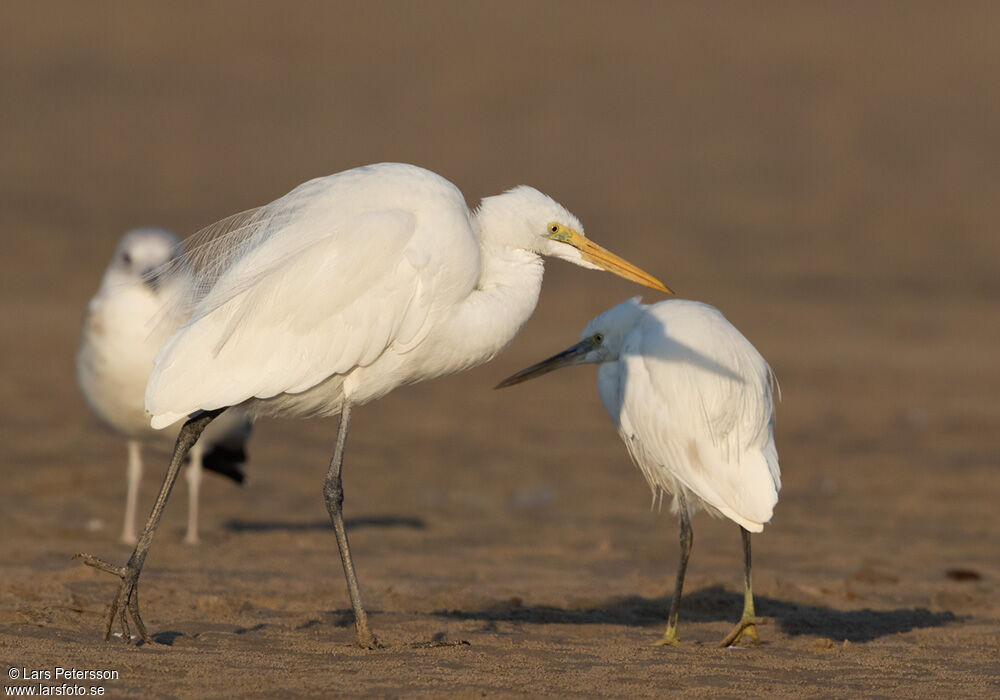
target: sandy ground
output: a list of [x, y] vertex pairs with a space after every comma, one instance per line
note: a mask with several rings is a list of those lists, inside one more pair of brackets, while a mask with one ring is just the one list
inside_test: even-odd
[[[684, 4], [640, 3], [390, 3], [364, 10], [325, 3], [114, 5], [4, 2], [0, 7], [3, 153], [0, 163], [2, 398], [0, 405], [0, 662], [21, 669], [116, 669], [120, 679], [97, 684], [114, 696], [489, 695], [896, 696], [1000, 695], [1000, 476], [1000, 361], [1000, 234], [1000, 51], [998, 6], [990, 3]], [[590, 235], [692, 297], [718, 305], [770, 360], [783, 385], [777, 433], [784, 483], [773, 523], [755, 541], [755, 583], [763, 646], [725, 650], [714, 647], [740, 613], [740, 542], [733, 524], [699, 516], [676, 650], [650, 646], [663, 629], [677, 558], [677, 523], [667, 512], [650, 512], [648, 493], [598, 403], [592, 368], [577, 368], [513, 390], [490, 391], [497, 379], [574, 341], [587, 319], [637, 291], [609, 276], [551, 263], [538, 311], [507, 352], [486, 367], [404, 390], [355, 412], [345, 469], [346, 509], [363, 592], [385, 650], [356, 650], [344, 582], [319, 490], [337, 422], [261, 422], [245, 488], [209, 477], [204, 486], [204, 544], [183, 545], [184, 483], [169, 506], [142, 579], [142, 605], [158, 646], [105, 645], [99, 634], [115, 582], [69, 559], [81, 550], [123, 562], [130, 551], [116, 542], [123, 507], [125, 447], [91, 418], [75, 386], [71, 365], [83, 309], [122, 230], [151, 222], [187, 235], [228, 214], [269, 201], [310, 177], [381, 159], [409, 161], [440, 171], [462, 187], [470, 201], [525, 181], [553, 195], [582, 218]], [[151, 504], [166, 458], [151, 457], [142, 499]], [[468, 641], [467, 646], [413, 648], [431, 640]]]

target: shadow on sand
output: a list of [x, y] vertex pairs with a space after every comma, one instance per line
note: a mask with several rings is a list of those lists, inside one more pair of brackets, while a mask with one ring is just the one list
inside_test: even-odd
[[[755, 596], [755, 608], [758, 615], [773, 619], [781, 631], [790, 635], [815, 635], [836, 641], [867, 642], [882, 637], [921, 628], [940, 626], [959, 619], [951, 612], [934, 613], [922, 608], [883, 610], [868, 609], [843, 611], [825, 607], [801, 604], [763, 596]], [[493, 621], [517, 621], [538, 624], [611, 624], [629, 626], [646, 626], [665, 625], [671, 598], [665, 597], [652, 599], [634, 596], [610, 599], [594, 607], [569, 609], [547, 606], [520, 605], [518, 601], [500, 603], [487, 609], [475, 611], [447, 610], [435, 611], [439, 615], [453, 618]], [[726, 591], [718, 584], [683, 596], [679, 622], [736, 621], [742, 612], [743, 594]]]
[[[181, 632], [177, 631], [163, 631], [151, 634], [151, 636], [156, 643], [165, 646], [173, 646], [175, 641], [179, 638], [186, 636]], [[141, 646], [145, 645], [145, 642], [137, 641], [137, 646]]]
[[[263, 521], [232, 519], [223, 524], [225, 529], [232, 532], [271, 532], [286, 531], [290, 532], [313, 531], [328, 531], [332, 529], [329, 519], [324, 519], [308, 522], [272, 521]], [[347, 530], [366, 528], [406, 528], [420, 530], [425, 529], [426, 525], [423, 519], [413, 517], [393, 516], [365, 516], [345, 519], [345, 526]]]

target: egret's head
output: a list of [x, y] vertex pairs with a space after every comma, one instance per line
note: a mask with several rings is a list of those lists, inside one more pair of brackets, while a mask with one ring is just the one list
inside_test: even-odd
[[156, 228], [136, 228], [127, 232], [121, 240], [108, 267], [108, 275], [113, 278], [115, 283], [134, 282], [141, 281], [154, 291], [158, 288], [160, 279], [156, 271], [172, 260], [177, 251], [178, 239], [171, 232]]
[[506, 242], [542, 255], [559, 258], [586, 268], [605, 270], [642, 285], [667, 293], [673, 293], [656, 278], [593, 242], [585, 236], [581, 222], [564, 207], [546, 195], [531, 187], [519, 186], [499, 195], [484, 199], [477, 214], [481, 230], [490, 234], [502, 236]]
[[605, 362], [618, 360], [626, 336], [633, 328], [648, 306], [643, 304], [640, 296], [636, 296], [604, 312], [593, 319], [588, 323], [581, 335], [581, 343], [591, 338], [594, 342], [594, 358], [587, 361], [594, 362]]
[[580, 342], [549, 358], [518, 372], [504, 380], [494, 388], [502, 388], [541, 376], [562, 367], [581, 364], [598, 364], [615, 361], [619, 358], [624, 340], [646, 308], [641, 302], [641, 297], [634, 297], [603, 313], [589, 322], [582, 334]]

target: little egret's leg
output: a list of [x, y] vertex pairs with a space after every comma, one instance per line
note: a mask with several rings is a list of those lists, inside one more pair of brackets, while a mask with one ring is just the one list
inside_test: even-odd
[[668, 617], [668, 624], [667, 629], [662, 638], [656, 642], [656, 645], [665, 646], [675, 646], [680, 643], [676, 632], [684, 579], [689, 558], [693, 543], [693, 535], [686, 501], [682, 494], [677, 495], [680, 505], [680, 533], [679, 538], [681, 553], [676, 577], [675, 588]]
[[721, 647], [728, 647], [739, 641], [745, 634], [750, 636], [756, 645], [760, 644], [755, 625], [763, 622], [755, 617], [751, 580], [751, 556], [750, 533], [740, 525], [743, 546], [745, 563], [744, 576], [745, 592], [743, 613], [741, 619], [720, 644]]
[[334, 452], [329, 469], [324, 481], [323, 491], [327, 507], [336, 536], [356, 625], [358, 647], [369, 649], [378, 648], [380, 643], [369, 630], [365, 611], [361, 599], [358, 582], [351, 555], [342, 513], [344, 494], [342, 485], [341, 470], [345, 445], [350, 421], [351, 405], [346, 400], [342, 407], [339, 429]]
[[200, 486], [203, 474], [203, 467], [202, 463], [203, 449], [201, 442], [197, 442], [190, 450], [190, 458], [185, 475], [188, 485], [188, 513], [187, 532], [183, 542], [190, 544], [198, 544], [199, 540], [198, 533], [198, 514]]
[[122, 639], [127, 643], [131, 638], [127, 616], [131, 615], [140, 636], [146, 643], [153, 643], [140, 617], [137, 588], [140, 573], [167, 500], [173, 487], [186, 455], [207, 425], [226, 409], [222, 408], [203, 412], [187, 421], [182, 427], [176, 443], [172, 457], [155, 503], [136, 546], [125, 567], [117, 567], [88, 554], [78, 554], [74, 557], [82, 559], [86, 564], [120, 577], [122, 582], [112, 603], [105, 626], [105, 640], [109, 640], [116, 616], [120, 622]]
[[139, 491], [143, 467], [141, 455], [141, 443], [135, 440], [128, 440], [127, 491], [123, 529], [121, 539], [123, 543], [134, 545], [137, 541], [135, 521], [137, 514]]

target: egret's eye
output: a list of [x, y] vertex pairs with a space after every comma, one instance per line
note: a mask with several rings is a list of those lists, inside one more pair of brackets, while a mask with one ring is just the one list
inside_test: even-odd
[[124, 252], [123, 252], [121, 257], [123, 261], [126, 265], [130, 265], [132, 262], [132, 258], [130, 254], [126, 251]]
[[572, 231], [563, 225], [556, 222], [551, 222], [547, 227], [545, 236], [550, 239], [559, 242], [568, 243], [572, 237]]
[[593, 340], [596, 344], [600, 344], [603, 343], [604, 338], [604, 334], [598, 333], [593, 336]]

